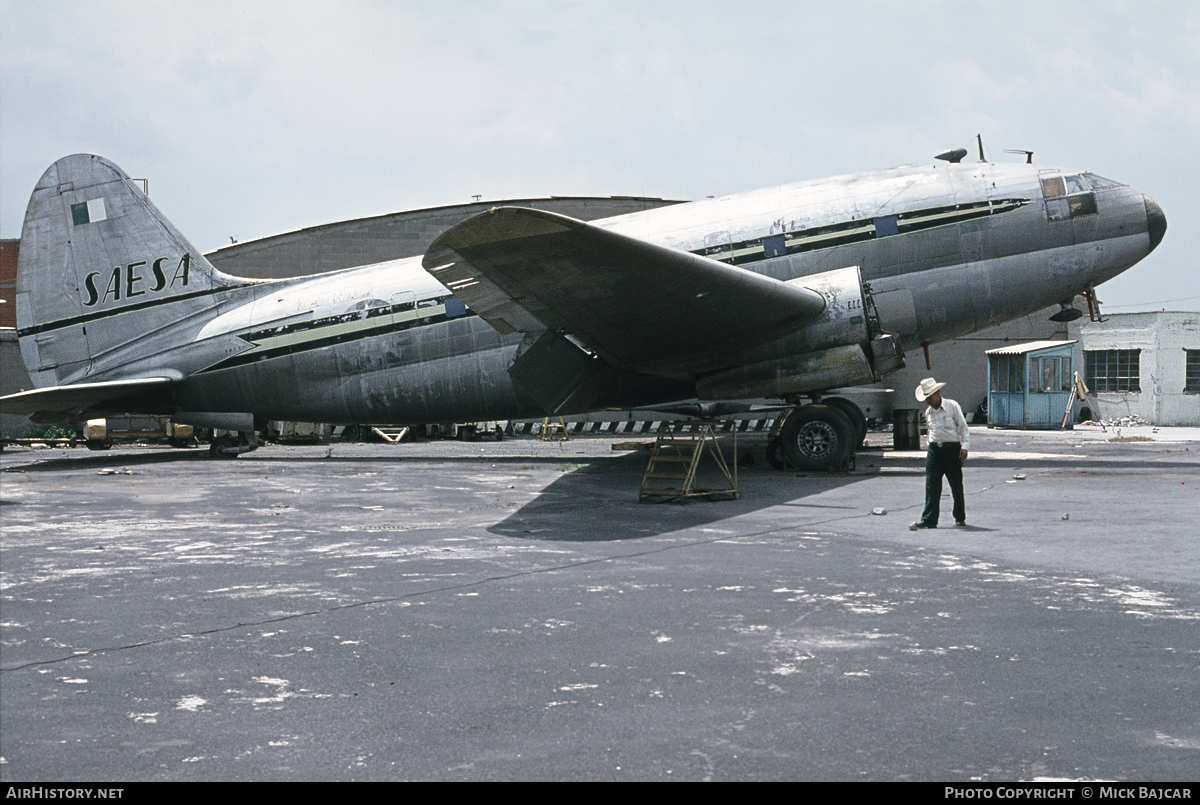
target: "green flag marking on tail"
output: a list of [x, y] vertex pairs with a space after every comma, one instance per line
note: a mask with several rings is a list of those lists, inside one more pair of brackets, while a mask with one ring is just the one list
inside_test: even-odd
[[70, 205], [73, 225], [77, 226], [107, 219], [105, 204], [103, 197], [85, 202]]

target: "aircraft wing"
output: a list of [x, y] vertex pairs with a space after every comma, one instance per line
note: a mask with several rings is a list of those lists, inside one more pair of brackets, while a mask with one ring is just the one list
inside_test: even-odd
[[471, 218], [447, 230], [432, 243], [422, 262], [426, 269], [501, 333], [559, 331], [570, 335], [615, 366], [644, 371], [693, 358], [735, 351], [774, 339], [818, 317], [825, 308], [825, 299], [818, 293], [690, 253], [658, 246], [558, 214], [525, 208], [499, 207]]
[[41, 388], [0, 397], [0, 413], [31, 416], [35, 421], [52, 423], [75, 417], [84, 412], [98, 407], [104, 403], [130, 397], [140, 396], [164, 391], [175, 379], [168, 377], [149, 377], [92, 383], [85, 383]]

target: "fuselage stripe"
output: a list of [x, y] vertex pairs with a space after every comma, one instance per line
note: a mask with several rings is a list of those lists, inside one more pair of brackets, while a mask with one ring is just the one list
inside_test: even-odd
[[805, 229], [770, 234], [759, 238], [708, 246], [691, 253], [734, 265], [745, 265], [786, 255], [798, 254], [952, 225], [1013, 211], [1031, 203], [1030, 199], [1020, 198], [1003, 199], [929, 208]]
[[260, 284], [259, 280], [232, 285], [217, 287], [189, 292], [168, 297], [153, 299], [129, 305], [99, 311], [36, 325], [18, 330], [18, 337], [38, 334], [67, 327], [83, 324], [112, 316], [174, 303], [238, 290]]
[[[245, 333], [237, 336], [255, 347], [204, 368], [196, 374], [210, 373], [272, 359], [311, 351], [327, 347], [428, 326], [477, 315], [467, 307], [459, 314], [447, 311], [447, 302], [455, 297], [438, 298], [385, 306]], [[388, 317], [389, 321], [376, 324], [370, 322]]]

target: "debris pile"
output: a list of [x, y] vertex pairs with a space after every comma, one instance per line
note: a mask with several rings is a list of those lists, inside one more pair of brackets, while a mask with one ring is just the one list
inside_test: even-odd
[[1087, 420], [1080, 423], [1082, 425], [1098, 425], [1102, 427], [1118, 427], [1151, 426], [1151, 423], [1136, 415], [1131, 415], [1112, 419]]

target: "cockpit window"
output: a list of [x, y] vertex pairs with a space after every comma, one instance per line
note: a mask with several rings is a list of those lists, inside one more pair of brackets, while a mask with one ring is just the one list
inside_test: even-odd
[[1089, 192], [1069, 196], [1068, 201], [1071, 218], [1098, 213], [1094, 194]]
[[1091, 189], [1089, 185], [1085, 181], [1081, 175], [1070, 175], [1065, 177], [1067, 193], [1070, 194], [1085, 192]]
[[1093, 182], [1093, 174], [1074, 174], [1063, 176], [1042, 176], [1041, 181], [1047, 218], [1050, 222], [1065, 221], [1083, 216], [1096, 214], [1098, 209], [1092, 188], [1116, 185], [1097, 176]]
[[1065, 187], [1062, 177], [1055, 176], [1051, 177], [1042, 178], [1043, 195], [1047, 198], [1062, 196], [1066, 194]]
[[1093, 189], [1100, 189], [1123, 186], [1121, 183], [1099, 176], [1093, 173], [1084, 173], [1083, 177], [1087, 179]]

